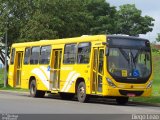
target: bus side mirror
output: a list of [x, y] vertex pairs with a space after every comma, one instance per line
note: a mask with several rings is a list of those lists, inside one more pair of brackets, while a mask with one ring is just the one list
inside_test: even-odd
[[109, 56], [109, 48], [107, 46], [106, 51], [106, 56]]

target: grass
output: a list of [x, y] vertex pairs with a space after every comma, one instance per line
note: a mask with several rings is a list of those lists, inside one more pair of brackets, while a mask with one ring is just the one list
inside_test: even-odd
[[4, 74], [4, 69], [0, 69], [0, 90], [9, 90], [23, 92], [27, 92], [29, 90], [19, 88], [15, 88], [8, 86], [4, 88], [4, 76], [3, 78]]
[[2, 88], [4, 83], [3, 78], [4, 73], [4, 69], [0, 69], [0, 88]]
[[15, 88], [8, 86], [4, 88], [4, 85], [2, 84], [0, 84], [0, 90], [7, 90], [11, 91], [24, 92], [28, 92], [30, 90], [27, 89]]
[[160, 54], [154, 53], [153, 54], [153, 75], [154, 73], [153, 78], [154, 76], [153, 81], [153, 89], [152, 96], [158, 96], [156, 95], [160, 96], [160, 75], [159, 77], [160, 71]]
[[136, 102], [150, 103], [160, 103], [160, 96], [152, 96], [150, 97], [143, 97], [135, 98], [131, 98], [131, 101]]

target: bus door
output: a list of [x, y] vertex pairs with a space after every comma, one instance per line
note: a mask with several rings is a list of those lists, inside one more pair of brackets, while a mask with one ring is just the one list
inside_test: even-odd
[[93, 53], [93, 66], [92, 81], [92, 94], [101, 94], [102, 92], [102, 85], [103, 73], [104, 69], [103, 71], [104, 66], [103, 68], [104, 64], [104, 48], [94, 48]]
[[22, 64], [23, 52], [16, 52], [15, 66], [15, 80], [14, 81], [15, 87], [20, 87], [21, 83], [21, 76], [22, 68]]
[[60, 74], [61, 62], [62, 50], [60, 49], [54, 49], [52, 53], [52, 57], [51, 68], [51, 90], [59, 90], [60, 86]]

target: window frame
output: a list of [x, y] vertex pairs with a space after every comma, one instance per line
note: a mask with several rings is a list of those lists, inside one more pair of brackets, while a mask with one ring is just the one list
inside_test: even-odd
[[[39, 64], [40, 51], [41, 46], [32, 46], [31, 48], [30, 61], [30, 65], [35, 65]], [[32, 62], [34, 63], [31, 63], [33, 51], [33, 48], [37, 48], [35, 47], [39, 48], [39, 53], [38, 51], [39, 54], [37, 59], [39, 61], [36, 63]]]
[[[45, 45], [40, 47], [39, 60], [39, 64], [44, 65], [50, 64], [51, 57], [52, 47], [51, 45]], [[49, 58], [50, 58], [48, 62], [47, 63], [43, 63], [41, 62], [42, 58], [41, 60], [42, 56], [41, 58], [42, 52], [42, 48], [45, 47], [50, 47], [50, 53]], [[45, 58], [45, 60], [46, 60], [46, 59]]]
[[[77, 49], [77, 53], [76, 60], [77, 58], [76, 63], [79, 64], [89, 64], [90, 63], [91, 55], [91, 50], [92, 46], [91, 42], [80, 42], [79, 44], [78, 42]], [[86, 47], [90, 47], [89, 58], [87, 63], [82, 62], [84, 63], [82, 63], [78, 62], [78, 55], [79, 55], [78, 51], [80, 47], [79, 46], [80, 44], [84, 44], [82, 43], [88, 43], [90, 45]]]
[[[23, 64], [26, 65], [30, 64], [31, 51], [31, 47], [27, 47], [25, 48], [24, 59]], [[28, 49], [30, 49], [28, 60], [28, 63], [25, 63], [26, 51]]]
[[[64, 49], [63, 60], [63, 64], [67, 64], [65, 65], [69, 64], [67, 65], [76, 64], [77, 60], [77, 43], [68, 43], [70, 44], [65, 44]], [[75, 45], [76, 48], [75, 49], [74, 54], [73, 52], [74, 56], [74, 63], [69, 63], [65, 62], [65, 56], [66, 52], [65, 54], [66, 46], [68, 45]]]
[[[14, 65], [15, 60], [15, 56], [16, 50], [15, 48], [12, 48], [11, 52], [11, 56], [10, 65]], [[13, 54], [13, 52], [14, 52], [14, 53]]]

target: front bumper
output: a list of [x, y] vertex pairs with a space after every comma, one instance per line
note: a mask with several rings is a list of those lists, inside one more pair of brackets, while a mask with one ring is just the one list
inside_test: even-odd
[[145, 97], [150, 96], [152, 91], [152, 88], [146, 89], [128, 89], [114, 88], [109, 88], [108, 90], [107, 88], [106, 94], [105, 92], [104, 96], [121, 96], [136, 97], [142, 96]]

